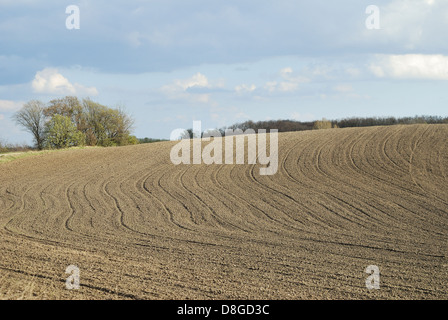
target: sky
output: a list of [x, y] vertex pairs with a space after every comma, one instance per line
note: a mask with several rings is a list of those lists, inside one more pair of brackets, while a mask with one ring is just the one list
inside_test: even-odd
[[[285, 119], [306, 121], [352, 117], [433, 115], [448, 116], [448, 1], [444, 0], [317, 0], [313, 1], [291, 0], [266, 1], [262, 0], [126, 0], [106, 1], [0, 0], [0, 139], [13, 143], [32, 143], [32, 136], [14, 123], [11, 116], [28, 101], [35, 99], [45, 102], [69, 95], [88, 98], [111, 107], [123, 107], [135, 120], [134, 134], [138, 137], [169, 138], [172, 131], [178, 128], [191, 128], [195, 120], [202, 120], [202, 129], [228, 126], [237, 122]], [[69, 6], [75, 6], [80, 11], [72, 11]]]

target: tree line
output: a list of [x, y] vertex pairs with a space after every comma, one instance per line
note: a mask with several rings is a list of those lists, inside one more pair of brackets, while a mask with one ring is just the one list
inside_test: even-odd
[[[267, 131], [275, 129], [279, 132], [289, 132], [311, 130], [328, 129], [354, 127], [383, 126], [413, 124], [448, 124], [448, 117], [432, 116], [416, 116], [412, 117], [403, 117], [399, 118], [391, 117], [353, 117], [334, 120], [328, 120], [324, 118], [322, 120], [302, 122], [293, 120], [281, 120], [255, 121], [249, 120], [244, 122], [236, 123], [230, 126], [205, 131], [200, 133], [202, 138], [204, 134], [213, 135], [213, 132], [221, 136], [226, 136], [226, 130], [240, 130], [244, 133], [247, 129], [252, 129], [256, 132], [262, 128]], [[185, 131], [181, 138], [198, 138], [199, 136], [190, 128]]]
[[285, 132], [311, 130], [337, 128], [357, 127], [380, 126], [400, 125], [411, 124], [448, 124], [448, 117], [432, 116], [416, 116], [412, 117], [403, 117], [399, 118], [393, 117], [353, 117], [336, 120], [329, 120], [325, 119], [314, 121], [303, 122], [291, 120], [275, 120], [254, 122], [249, 120], [241, 123], [237, 123], [230, 126], [218, 129], [223, 135], [226, 129], [231, 129], [233, 130], [240, 129], [244, 131], [250, 128], [256, 130], [263, 129], [267, 130], [276, 129], [280, 132]]
[[14, 143], [16, 144], [8, 143], [9, 142], [2, 140], [0, 137], [0, 155], [1, 153], [14, 152], [23, 152], [31, 150], [29, 149], [31, 148], [24, 143], [22, 144]]
[[32, 134], [35, 145], [39, 150], [46, 148], [65, 148], [75, 146], [119, 146], [139, 143], [138, 139], [130, 133], [132, 132], [134, 121], [122, 108], [111, 108], [95, 102], [88, 98], [80, 100], [77, 97], [71, 96], [52, 100], [46, 104], [39, 100], [32, 100], [26, 103], [13, 117], [16, 123]]
[[[16, 123], [23, 127], [32, 134], [37, 149], [52, 148], [65, 148], [75, 146], [118, 146], [142, 143], [150, 143], [164, 141], [163, 139], [154, 139], [148, 138], [138, 139], [131, 134], [133, 127], [134, 121], [122, 108], [112, 108], [102, 105], [87, 98], [80, 100], [76, 97], [68, 96], [60, 99], [55, 99], [46, 104], [38, 100], [32, 100], [26, 103], [13, 117]], [[263, 129], [268, 131], [274, 129], [284, 132], [353, 127], [384, 126], [403, 124], [448, 124], [448, 117], [432, 116], [425, 116], [409, 117], [353, 117], [334, 120], [323, 120], [302, 122], [293, 120], [272, 120], [255, 122], [251, 120], [212, 130], [219, 132], [221, 136], [225, 135], [226, 130], [243, 130], [252, 129], [256, 131]], [[23, 146], [9, 146], [0, 142], [0, 151], [27, 149]], [[184, 138], [195, 138], [195, 134], [192, 129], [187, 129]], [[210, 134], [210, 130], [206, 133]]]
[[340, 128], [351, 127], [383, 126], [397, 125], [414, 124], [448, 124], [448, 117], [434, 116], [422, 115], [424, 116], [404, 117], [399, 118], [391, 117], [369, 117], [365, 118], [355, 117], [347, 118], [339, 120], [332, 121], [332, 123], [336, 125]]

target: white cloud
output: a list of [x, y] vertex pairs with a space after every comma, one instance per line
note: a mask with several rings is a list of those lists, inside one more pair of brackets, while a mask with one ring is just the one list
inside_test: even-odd
[[264, 87], [268, 92], [272, 92], [276, 91], [277, 86], [277, 82], [275, 81], [269, 81], [271, 82], [267, 82]]
[[182, 80], [177, 80], [176, 79], [175, 84], [185, 90], [196, 87], [203, 88], [209, 88], [211, 87], [208, 80], [206, 76], [198, 72], [198, 73], [192, 76], [191, 78]]
[[96, 95], [99, 93], [95, 87], [86, 87], [77, 83], [73, 84], [66, 78], [61, 74], [54, 68], [46, 68], [42, 70], [37, 72], [33, 81], [32, 82], [32, 88], [35, 93], [57, 94], [64, 95]]
[[291, 67], [287, 67], [282, 69], [281, 69], [279, 74], [283, 80], [287, 82], [299, 84], [300, 83], [305, 83], [310, 81], [310, 79], [306, 77], [298, 75], [295, 75], [293, 70]]
[[434, 34], [438, 34], [439, 30], [445, 30], [448, 25], [444, 15], [448, 14], [448, 6], [446, 1], [428, 0], [395, 0], [380, 8], [381, 10], [381, 22], [382, 36], [388, 43], [395, 42], [400, 43], [400, 46], [408, 50], [419, 48], [425, 48], [438, 42], [439, 36], [433, 37]]
[[376, 76], [381, 78], [388, 77], [398, 79], [418, 79], [441, 80], [448, 80], [448, 56], [440, 55], [408, 54], [404, 55], [381, 55], [377, 56], [374, 62], [370, 66], [370, 71]]
[[285, 81], [280, 82], [274, 81], [270, 81], [272, 82], [267, 82], [264, 87], [269, 93], [278, 92], [292, 92], [298, 89], [299, 85], [298, 83]]
[[286, 81], [282, 81], [284, 82], [280, 82], [278, 86], [278, 90], [282, 92], [291, 92], [297, 90], [299, 86], [299, 84], [298, 82]]
[[311, 121], [315, 119], [316, 117], [312, 114], [308, 113], [304, 114], [302, 114], [298, 112], [294, 112], [290, 115], [290, 119], [297, 121]]
[[248, 93], [252, 92], [256, 90], [256, 86], [253, 84], [251, 85], [243, 84], [235, 87], [235, 91], [239, 94], [246, 93]]
[[250, 119], [250, 116], [247, 114], [243, 112], [239, 112], [235, 114], [234, 117], [236, 119]]
[[0, 121], [4, 119], [4, 115], [2, 114], [0, 114]]
[[139, 32], [138, 31], [134, 31], [134, 32], [129, 33], [126, 38], [128, 42], [132, 47], [137, 48], [141, 46], [142, 45], [141, 36]]
[[185, 92], [189, 89], [194, 88], [210, 88], [212, 87], [209, 82], [206, 76], [198, 72], [190, 78], [184, 79], [177, 79], [173, 81], [173, 83], [166, 85], [161, 88], [161, 91], [170, 94], [178, 92]]
[[270, 81], [265, 84], [264, 89], [270, 93], [277, 92], [282, 92], [284, 93], [289, 92], [293, 92], [299, 89], [301, 83], [305, 83], [310, 81], [310, 79], [303, 76], [298, 75], [294, 75], [294, 71], [291, 67], [287, 67], [280, 70], [278, 74], [282, 81]]
[[331, 66], [327, 65], [318, 65], [311, 68], [310, 72], [313, 77], [321, 77], [326, 78], [330, 77], [330, 74], [335, 71], [334, 70]]
[[333, 88], [336, 92], [343, 93], [349, 93], [354, 91], [353, 87], [350, 85], [345, 84], [342, 84], [338, 85]]
[[270, 81], [272, 82], [267, 82], [264, 87], [264, 89], [268, 91], [269, 93], [278, 92], [283, 92], [283, 93], [296, 91], [299, 87], [299, 83], [298, 82], [286, 81], [276, 82], [278, 81]]
[[292, 68], [291, 67], [287, 67], [280, 70], [280, 75], [284, 78], [289, 78], [290, 76], [293, 72]]
[[224, 87], [222, 81], [218, 82], [212, 85], [206, 76], [198, 72], [189, 78], [183, 79], [176, 79], [170, 84], [164, 86], [159, 90], [170, 99], [181, 100], [186, 100], [192, 102], [206, 103], [210, 103], [211, 94], [206, 91]]
[[22, 101], [18, 101], [4, 100], [0, 100], [0, 111], [7, 112], [11, 112], [19, 110], [23, 105], [25, 103]]
[[345, 69], [346, 74], [351, 75], [349, 76], [355, 77], [359, 76], [361, 73], [361, 71], [357, 68], [353, 67], [349, 67]]
[[326, 94], [321, 95], [321, 99], [332, 98], [337, 99], [341, 98], [356, 99], [362, 99], [367, 100], [371, 98], [369, 95], [365, 95], [356, 93], [354, 87], [348, 84], [339, 84], [333, 87], [332, 88], [333, 92], [330, 92], [329, 96], [325, 95]]

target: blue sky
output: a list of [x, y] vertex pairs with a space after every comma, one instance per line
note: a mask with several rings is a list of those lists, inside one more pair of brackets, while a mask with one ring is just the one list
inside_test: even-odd
[[[87, 97], [110, 106], [123, 106], [136, 119], [135, 134], [139, 137], [167, 138], [175, 128], [192, 128], [192, 120], [201, 120], [204, 128], [220, 127], [247, 120], [290, 119], [305, 121], [327, 118], [334, 119], [353, 116], [412, 116], [418, 114], [448, 116], [448, 42], [445, 35], [448, 30], [448, 0], [368, 0], [312, 1], [286, 0], [268, 1], [198, 0], [58, 1], [0, 0], [0, 138], [15, 143], [31, 143], [33, 137], [14, 124], [10, 117], [28, 100], [37, 99], [47, 102], [51, 99], [68, 95]], [[80, 29], [66, 29], [66, 8], [74, 4], [80, 9]], [[366, 26], [366, 8], [372, 4], [378, 6], [380, 29], [369, 30]]]

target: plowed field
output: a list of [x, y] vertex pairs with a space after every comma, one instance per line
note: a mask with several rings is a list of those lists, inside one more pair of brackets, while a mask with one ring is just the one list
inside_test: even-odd
[[[448, 125], [410, 125], [406, 126], [335, 129], [279, 134], [279, 167], [276, 175], [259, 176], [260, 165], [173, 165], [170, 160], [171, 142], [114, 148], [100, 148], [62, 151], [20, 159], [0, 165], [0, 298], [15, 299], [373, 299], [448, 299]], [[67, 290], [65, 270], [71, 264], [80, 269], [80, 290]], [[380, 289], [366, 289], [367, 269], [370, 264], [380, 268]]]

